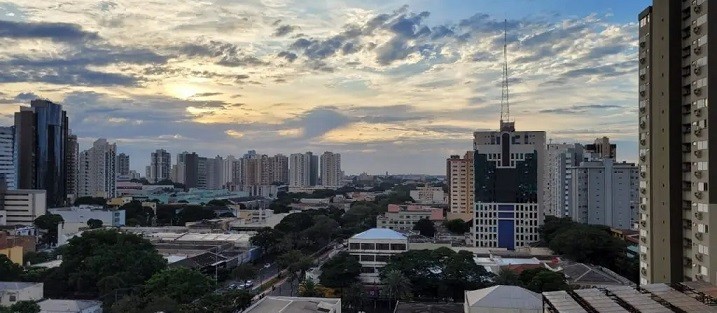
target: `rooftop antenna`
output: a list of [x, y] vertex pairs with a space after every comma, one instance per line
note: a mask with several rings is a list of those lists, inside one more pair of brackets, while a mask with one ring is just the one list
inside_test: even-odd
[[509, 83], [507, 55], [507, 17], [504, 21], [504, 38], [503, 55], [504, 59], [503, 68], [502, 94], [501, 103], [501, 125], [505, 122], [510, 122], [509, 94]]

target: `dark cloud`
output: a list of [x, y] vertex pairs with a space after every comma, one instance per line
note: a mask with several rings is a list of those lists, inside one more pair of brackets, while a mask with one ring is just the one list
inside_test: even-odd
[[15, 100], [19, 102], [28, 102], [35, 99], [40, 99], [40, 97], [34, 93], [30, 92], [22, 92], [24, 93], [19, 93], [19, 94], [15, 96]]
[[286, 51], [282, 51], [277, 54], [278, 57], [283, 58], [290, 62], [291, 62], [295, 61], [298, 57], [295, 53]]
[[192, 96], [193, 98], [208, 97], [220, 95], [222, 95], [222, 93], [218, 92], [206, 92], [202, 93], [199, 93], [195, 94]]
[[538, 111], [539, 113], [556, 114], [572, 115], [585, 113], [590, 110], [595, 110], [618, 109], [623, 107], [618, 105], [604, 104], [590, 104], [588, 105], [577, 105], [565, 108], [560, 108], [546, 109]]
[[23, 22], [4, 21], [0, 20], [0, 38], [30, 39], [33, 38], [44, 38], [56, 41], [70, 42], [81, 41], [90, 41], [100, 39], [100, 37], [95, 33], [84, 31], [79, 25], [66, 23]]
[[298, 29], [298, 27], [289, 25], [279, 25], [281, 26], [277, 27], [274, 33], [274, 36], [279, 37], [281, 37], [287, 35], [297, 29]]
[[209, 57], [215, 60], [215, 64], [231, 67], [243, 67], [264, 66], [270, 64], [254, 56], [245, 54], [237, 45], [225, 42], [213, 41], [214, 40], [204, 43], [196, 44], [188, 44], [178, 48], [181, 54], [191, 57]]

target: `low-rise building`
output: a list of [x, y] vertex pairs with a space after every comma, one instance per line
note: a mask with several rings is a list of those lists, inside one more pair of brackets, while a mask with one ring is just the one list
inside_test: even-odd
[[298, 297], [268, 296], [261, 299], [242, 312], [247, 313], [319, 313], [341, 313], [341, 298], [320, 298]]
[[28, 252], [32, 252], [36, 251], [37, 237], [29, 235], [11, 235], [4, 231], [0, 230], [0, 254], [5, 255], [13, 262], [20, 265], [24, 265], [24, 254]]
[[3, 225], [33, 225], [34, 220], [38, 217], [45, 214], [47, 210], [46, 199], [46, 190], [6, 190], [2, 192], [2, 206], [0, 206], [0, 215], [5, 217], [0, 219], [5, 221]]
[[496, 286], [470, 291], [465, 291], [464, 313], [471, 313], [496, 312], [507, 313], [543, 313], [543, 300], [541, 295], [517, 286], [512, 286], [498, 285]]
[[444, 220], [443, 209], [417, 205], [402, 205], [390, 204], [386, 213], [377, 217], [377, 228], [386, 228], [402, 232], [407, 232], [413, 230], [414, 225], [421, 219], [427, 219], [435, 222]]
[[0, 282], [0, 306], [10, 306], [20, 301], [37, 301], [43, 299], [43, 283], [17, 282]]
[[348, 252], [356, 257], [362, 266], [360, 278], [365, 283], [375, 284], [380, 282], [379, 276], [379, 272], [388, 262], [391, 256], [408, 251], [408, 238], [400, 233], [390, 229], [380, 228], [374, 228], [355, 235], [348, 239]]
[[442, 187], [434, 187], [425, 185], [409, 192], [411, 198], [418, 203], [423, 204], [446, 204], [446, 196], [444, 192]]
[[54, 299], [47, 299], [37, 303], [40, 307], [40, 313], [102, 313], [102, 301], [86, 300], [76, 300]]

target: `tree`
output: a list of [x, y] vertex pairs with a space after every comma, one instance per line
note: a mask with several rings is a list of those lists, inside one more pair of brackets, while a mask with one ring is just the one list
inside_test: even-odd
[[56, 244], [58, 239], [57, 229], [58, 225], [64, 221], [60, 215], [54, 214], [46, 214], [36, 218], [34, 221], [34, 225], [38, 228], [47, 231], [47, 235], [44, 241], [49, 244]]
[[178, 222], [180, 225], [184, 225], [188, 222], [192, 222], [216, 218], [216, 214], [212, 210], [206, 209], [200, 206], [185, 206], [178, 214]]
[[225, 206], [230, 204], [232, 203], [228, 200], [224, 199], [212, 199], [214, 200], [210, 200], [207, 204], [207, 206]]
[[251, 237], [250, 241], [252, 245], [256, 246], [261, 248], [262, 253], [267, 253], [271, 251], [279, 242], [284, 235], [280, 232], [271, 228], [266, 227], [259, 230], [255, 235]]
[[[166, 267], [166, 262], [149, 241], [137, 235], [121, 233], [115, 230], [100, 229], [90, 232], [86, 232], [80, 237], [71, 238], [65, 248], [62, 265], [46, 277], [46, 293], [52, 297], [58, 297], [79, 295], [96, 297], [113, 291], [115, 287], [126, 288], [140, 285], [153, 275]], [[62, 291], [59, 295], [47, 290]], [[113, 289], [106, 289], [109, 285]]]
[[101, 220], [97, 219], [90, 219], [87, 221], [87, 225], [91, 228], [89, 229], [95, 229], [100, 228], [103, 226], [103, 222]]
[[322, 296], [322, 294], [317, 287], [317, 285], [310, 279], [306, 279], [300, 284], [298, 294], [299, 292], [299, 296], [304, 297], [318, 297]]
[[541, 293], [550, 291], [565, 290], [569, 288], [562, 273], [554, 272], [547, 269], [542, 268], [537, 270], [532, 277], [525, 285], [526, 288], [534, 292]]
[[505, 285], [520, 286], [524, 286], [520, 278], [514, 271], [507, 269], [501, 269], [498, 274], [494, 278], [494, 283], [497, 285]]
[[313, 225], [313, 218], [309, 213], [305, 212], [300, 212], [287, 215], [282, 221], [273, 228], [284, 233], [298, 233], [306, 229], [307, 229]]
[[17, 281], [20, 277], [23, 272], [23, 270], [21, 266], [11, 261], [6, 255], [0, 254], [0, 276], [3, 281]]
[[26, 264], [28, 263], [33, 264], [41, 263], [49, 261], [53, 259], [53, 255], [47, 252], [41, 252], [29, 251], [24, 254], [24, 255], [23, 259]]
[[213, 280], [198, 271], [190, 269], [179, 267], [164, 270], [155, 274], [145, 283], [144, 292], [151, 296], [152, 298], [166, 296], [180, 304], [189, 303], [194, 300], [213, 290], [215, 285]]
[[385, 290], [387, 293], [392, 305], [395, 299], [403, 299], [407, 298], [410, 294], [411, 287], [411, 283], [409, 279], [404, 276], [401, 272], [396, 270], [388, 271], [383, 279], [382, 277], [382, 281], [385, 285]]
[[36, 303], [31, 301], [20, 301], [15, 303], [9, 307], [4, 307], [0, 306], [0, 313], [39, 313], [41, 310], [40, 306]]
[[361, 271], [361, 265], [356, 257], [346, 252], [341, 252], [323, 264], [321, 268], [322, 272], [319, 278], [320, 283], [325, 287], [334, 288], [345, 288], [357, 282], [357, 279]]
[[83, 205], [95, 205], [104, 206], [107, 204], [107, 200], [105, 198], [101, 197], [92, 197], [86, 196], [84, 197], [79, 197], [74, 201], [74, 205], [76, 206]]
[[578, 262], [587, 262], [593, 264], [610, 267], [616, 260], [624, 255], [626, 248], [625, 242], [612, 236], [604, 230], [595, 227], [584, 225], [577, 225], [556, 235], [549, 243], [549, 248], [556, 253]]
[[358, 312], [364, 309], [367, 301], [367, 296], [364, 287], [361, 283], [357, 282], [352, 284], [346, 289], [342, 292], [342, 304], [351, 310], [348, 312]]
[[571, 228], [580, 225], [568, 217], [559, 218], [554, 216], [549, 215], [545, 217], [544, 224], [539, 227], [538, 231], [541, 239], [547, 244], [549, 244], [555, 236], [564, 231]]
[[126, 224], [129, 226], [152, 226], [152, 220], [154, 217], [154, 211], [149, 207], [144, 207], [140, 201], [134, 200], [121, 206], [120, 209], [125, 211], [126, 219]]
[[416, 222], [413, 228], [413, 230], [417, 230], [422, 236], [429, 237], [433, 237], [436, 231], [435, 227], [433, 223], [433, 222], [428, 219], [420, 219], [420, 220]]
[[258, 275], [258, 270], [253, 266], [251, 264], [245, 263], [246, 264], [241, 264], [235, 268], [232, 272], [232, 276], [236, 279], [245, 282], [254, 278]]
[[239, 311], [240, 312], [249, 306], [253, 297], [252, 293], [242, 290], [232, 290], [222, 293], [209, 293], [203, 296], [196, 301], [184, 305], [180, 308], [180, 312], [185, 313], [231, 313]]
[[468, 223], [467, 223], [461, 219], [455, 219], [448, 221], [444, 222], [444, 226], [450, 232], [455, 234], [462, 235], [470, 231], [470, 227], [469, 227]]

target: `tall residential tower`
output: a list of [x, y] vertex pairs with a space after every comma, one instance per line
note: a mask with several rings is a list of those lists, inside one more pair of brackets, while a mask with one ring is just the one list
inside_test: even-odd
[[717, 284], [717, 258], [710, 255], [717, 253], [717, 239], [713, 241], [708, 229], [717, 227], [717, 217], [709, 195], [717, 186], [711, 177], [717, 175], [717, 160], [713, 161], [712, 151], [717, 151], [717, 143], [708, 127], [716, 122], [717, 112], [708, 108], [709, 84], [717, 82], [717, 69], [711, 71], [710, 64], [717, 64], [717, 49], [709, 50], [710, 42], [717, 42], [717, 23], [710, 24], [709, 19], [717, 22], [717, 8], [710, 8], [716, 3], [703, 0], [661, 0], [639, 13], [639, 72], [638, 77], [640, 199], [639, 211], [640, 229], [640, 284], [697, 280]]

